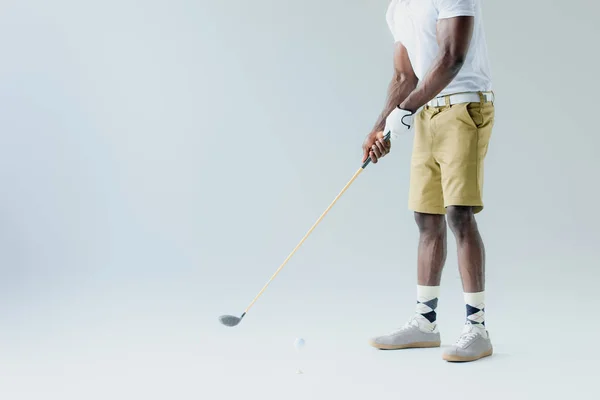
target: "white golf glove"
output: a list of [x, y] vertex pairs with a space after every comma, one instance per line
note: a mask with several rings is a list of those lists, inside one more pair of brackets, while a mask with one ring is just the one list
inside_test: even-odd
[[391, 139], [394, 140], [398, 139], [399, 135], [409, 132], [412, 129], [413, 125], [414, 116], [413, 112], [396, 107], [389, 115], [386, 119], [386, 122], [384, 130], [384, 135], [391, 131]]

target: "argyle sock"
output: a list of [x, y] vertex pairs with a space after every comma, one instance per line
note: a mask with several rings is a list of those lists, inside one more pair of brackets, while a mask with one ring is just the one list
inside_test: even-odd
[[466, 304], [466, 308], [467, 322], [469, 322], [473, 325], [483, 329], [485, 329], [485, 292], [479, 292], [477, 293], [464, 293], [464, 300]]
[[422, 317], [422, 323], [425, 324], [430, 328], [434, 328], [436, 325], [436, 317], [437, 319], [436, 309], [438, 304], [439, 286], [425, 286], [417, 285], [417, 298], [416, 313]]

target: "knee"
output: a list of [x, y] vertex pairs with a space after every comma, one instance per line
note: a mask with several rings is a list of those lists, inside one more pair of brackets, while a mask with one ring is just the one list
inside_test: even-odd
[[457, 238], [461, 238], [465, 236], [469, 233], [477, 229], [473, 211], [472, 207], [458, 206], [451, 206], [447, 208], [448, 225], [449, 223], [450, 228]]
[[445, 219], [443, 215], [427, 214], [415, 212], [415, 220], [421, 234], [435, 236], [443, 233], [445, 226]]

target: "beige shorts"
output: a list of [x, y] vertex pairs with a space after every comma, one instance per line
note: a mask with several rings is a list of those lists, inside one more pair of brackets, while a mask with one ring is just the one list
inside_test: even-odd
[[476, 214], [483, 209], [482, 194], [483, 190], [484, 160], [487, 152], [494, 121], [495, 108], [492, 102], [473, 102], [437, 107], [425, 106], [415, 117], [415, 134], [411, 165], [409, 196], [409, 208], [416, 212], [432, 214], [445, 214], [445, 208], [449, 206], [472, 206]]

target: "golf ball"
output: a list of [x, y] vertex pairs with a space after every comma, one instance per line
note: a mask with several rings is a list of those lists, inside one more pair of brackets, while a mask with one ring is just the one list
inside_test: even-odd
[[305, 346], [305, 340], [302, 338], [297, 338], [294, 343], [295, 348], [298, 350], [299, 350]]

